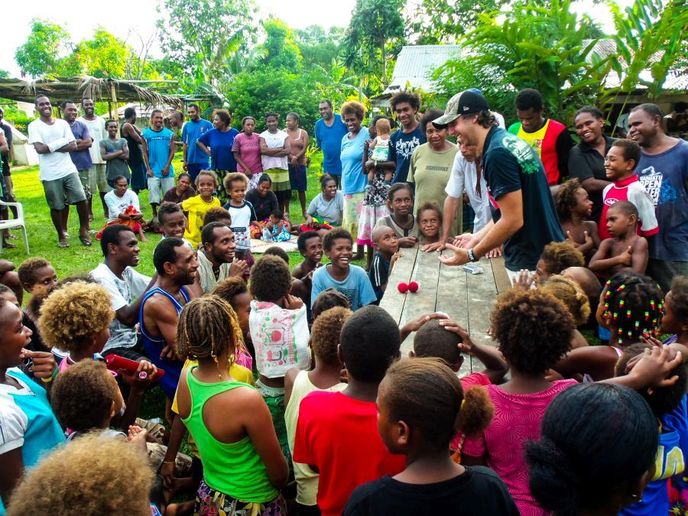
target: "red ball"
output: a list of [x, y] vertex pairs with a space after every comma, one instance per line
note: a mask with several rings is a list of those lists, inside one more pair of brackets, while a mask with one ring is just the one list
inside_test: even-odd
[[409, 290], [409, 286], [408, 284], [404, 282], [400, 282], [397, 287], [398, 291], [403, 294], [404, 294]]
[[408, 289], [411, 293], [415, 293], [417, 292], [419, 288], [419, 284], [415, 281], [411, 281], [408, 285]]

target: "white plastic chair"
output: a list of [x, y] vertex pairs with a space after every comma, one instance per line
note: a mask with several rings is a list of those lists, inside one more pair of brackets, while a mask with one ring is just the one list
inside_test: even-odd
[[[0, 207], [15, 207], [17, 211], [17, 214], [16, 218], [5, 220], [0, 220], [0, 232], [9, 229], [13, 229], [21, 227], [27, 255], [30, 254], [28, 238], [22, 203], [14, 202], [5, 202], [0, 199]], [[2, 251], [3, 239], [0, 237], [0, 251]]]

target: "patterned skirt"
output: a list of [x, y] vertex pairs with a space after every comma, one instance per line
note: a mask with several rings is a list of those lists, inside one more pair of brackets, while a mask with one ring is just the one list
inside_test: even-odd
[[260, 503], [254, 502], [243, 502], [235, 499], [228, 495], [215, 490], [211, 488], [202, 480], [196, 495], [194, 513], [194, 515], [203, 516], [286, 516], [287, 512], [285, 500], [281, 495], [269, 502]]
[[349, 194], [344, 194], [344, 202], [343, 213], [342, 228], [350, 232], [355, 243], [357, 239], [358, 231], [358, 224], [362, 209], [365, 195], [364, 191], [359, 193]]

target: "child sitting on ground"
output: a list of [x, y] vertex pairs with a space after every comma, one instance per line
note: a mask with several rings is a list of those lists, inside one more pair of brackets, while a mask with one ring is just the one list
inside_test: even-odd
[[349, 496], [358, 485], [379, 478], [383, 475], [395, 475], [404, 469], [405, 457], [392, 455], [377, 431], [378, 412], [376, 402], [378, 386], [390, 365], [400, 357], [400, 338], [397, 324], [384, 309], [374, 306], [366, 306], [350, 316], [342, 328], [338, 355], [347, 371], [348, 385], [343, 392], [312, 392], [301, 401], [294, 443], [294, 461], [308, 465], [319, 472], [317, 504], [323, 516], [341, 515]]
[[528, 486], [525, 459], [522, 449], [527, 442], [538, 438], [540, 433], [540, 423], [548, 404], [562, 391], [576, 384], [576, 380], [558, 380], [550, 383], [544, 375], [570, 347], [570, 337], [574, 327], [572, 318], [563, 303], [552, 296], [536, 290], [510, 289], [499, 296], [491, 315], [491, 326], [500, 351], [510, 366], [511, 379], [504, 384], [487, 386], [488, 393], [498, 415], [479, 437], [468, 436], [464, 443], [462, 451], [462, 463], [469, 465], [485, 464], [493, 469], [506, 484], [521, 514], [545, 514], [533, 499]]
[[638, 211], [634, 205], [627, 201], [620, 201], [605, 210], [607, 219], [606, 224], [610, 237], [604, 239], [600, 245], [598, 250], [590, 260], [589, 268], [599, 276], [604, 277], [610, 277], [616, 273], [628, 270], [641, 274], [645, 273], [649, 257], [649, 249], [647, 240], [643, 237], [637, 235]]
[[286, 457], [290, 457], [284, 418], [284, 377], [289, 369], [295, 366], [305, 370], [310, 366], [309, 332], [305, 305], [301, 300], [289, 294], [292, 280], [288, 267], [283, 260], [275, 256], [264, 256], [255, 265], [251, 275], [250, 290], [253, 297], [249, 319], [249, 325], [256, 356], [256, 364], [259, 377], [257, 385], [270, 410], [280, 443]]
[[419, 228], [416, 219], [413, 214], [413, 193], [408, 183], [395, 183], [390, 189], [388, 195], [387, 203], [390, 214], [379, 219], [375, 226], [376, 227], [384, 225], [392, 228], [397, 235], [400, 247], [414, 247], [418, 241]]
[[383, 441], [391, 453], [406, 456], [408, 464], [403, 471], [392, 477], [386, 476], [358, 487], [349, 499], [344, 514], [348, 516], [390, 514], [398, 515], [445, 514], [510, 516], [520, 514], [503, 481], [490, 469], [483, 467], [465, 467], [452, 461], [446, 450], [454, 433], [459, 430], [469, 435], [478, 433], [486, 427], [492, 416], [491, 406], [484, 390], [475, 388], [465, 394], [457, 377], [441, 360], [429, 358], [401, 360], [390, 367], [378, 390], [377, 401], [379, 416], [378, 428]]
[[[108, 209], [108, 214], [109, 220], [105, 227], [116, 224], [126, 225], [136, 234], [138, 239], [143, 242], [146, 241], [142, 226], [143, 216], [140, 210], [140, 206], [138, 196], [133, 190], [129, 189], [129, 183], [126, 177], [119, 176], [114, 179], [114, 189], [105, 194], [104, 201]], [[100, 240], [103, 230], [96, 234], [96, 238]]]
[[368, 275], [377, 299], [376, 303], [380, 302], [387, 286], [388, 278], [391, 269], [399, 256], [399, 246], [397, 236], [393, 229], [387, 226], [381, 226], [373, 229], [372, 238], [374, 243], [375, 251]]
[[[311, 371], [304, 371], [297, 368], [290, 369], [285, 377], [285, 420], [290, 449], [293, 453], [295, 435], [301, 401], [311, 392], [318, 391], [338, 392], [344, 390], [347, 385], [340, 380], [342, 365], [337, 354], [342, 326], [352, 313], [348, 308], [336, 307], [323, 312], [313, 324], [311, 339], [310, 343], [315, 364]], [[294, 463], [294, 471], [297, 487], [296, 501], [297, 506], [311, 511], [316, 507], [317, 501], [318, 474], [309, 468], [306, 464]]]
[[592, 212], [593, 204], [587, 192], [581, 185], [580, 181], [576, 178], [564, 182], [554, 195], [555, 205], [563, 231], [566, 235], [566, 241], [571, 244], [584, 255], [587, 261], [593, 256], [599, 246], [600, 241], [597, 223], [588, 219]]
[[190, 242], [195, 250], [201, 242], [201, 233], [204, 222], [205, 215], [209, 209], [221, 206], [220, 200], [215, 194], [219, 185], [217, 176], [214, 171], [205, 170], [201, 170], [196, 178], [195, 183], [198, 194], [185, 200], [180, 204], [187, 217], [188, 221], [186, 229], [184, 233], [184, 238]]
[[639, 234], [645, 237], [654, 236], [659, 230], [653, 202], [639, 181], [638, 176], [634, 171], [640, 158], [640, 147], [636, 142], [626, 139], [615, 140], [607, 154], [605, 161], [605, 170], [607, 177], [612, 183], [605, 187], [602, 194], [603, 204], [599, 225], [600, 238], [603, 240], [612, 237], [609, 225], [607, 213], [611, 206], [621, 201], [628, 201], [636, 207], [640, 224]]
[[248, 178], [242, 173], [228, 173], [224, 179], [224, 186], [229, 198], [228, 202], [224, 206], [230, 214], [232, 222], [231, 228], [235, 236], [236, 247], [235, 256], [237, 260], [243, 260], [247, 262], [248, 266], [244, 274], [244, 280], [248, 280], [250, 269], [253, 265], [255, 261], [251, 253], [250, 229], [251, 223], [257, 220], [254, 209], [250, 203], [245, 200], [248, 183]]
[[270, 214], [267, 222], [262, 232], [262, 240], [269, 242], [280, 242], [289, 241], [291, 238], [291, 228], [289, 222], [285, 219], [281, 210], [275, 209]]
[[225, 208], [221, 207], [213, 207], [208, 210], [205, 215], [203, 219], [203, 227], [213, 222], [218, 222], [223, 224], [231, 228], [231, 217], [229, 213]]
[[421, 245], [439, 242], [442, 228], [442, 213], [436, 202], [426, 202], [417, 209], [417, 219], [420, 233]]
[[353, 256], [353, 239], [349, 232], [341, 228], [335, 228], [325, 235], [323, 242], [324, 252], [330, 261], [327, 265], [316, 270], [313, 275], [311, 295], [311, 307], [319, 294], [327, 288], [332, 287], [344, 293], [349, 299], [353, 312], [361, 307], [374, 302], [377, 298], [369, 279], [364, 269], [350, 263]]
[[[659, 423], [659, 446], [656, 463], [657, 467], [650, 481], [645, 487], [639, 500], [620, 512], [621, 516], [630, 516], [640, 514], [674, 514], [670, 505], [669, 490], [670, 480], [683, 491], [687, 487], [683, 477], [688, 450], [688, 407], [686, 391], [687, 383], [686, 365], [682, 364], [668, 375], [679, 378], [672, 386], [645, 388], [638, 391], [648, 403]], [[625, 349], [615, 368], [615, 376], [626, 376], [626, 367], [631, 360], [653, 347], [649, 344], [633, 344]], [[680, 514], [686, 514], [682, 509]]]
[[[372, 150], [370, 158], [365, 165], [368, 172], [367, 181], [368, 185], [372, 185], [375, 177], [375, 171], [379, 163], [389, 162], [390, 137], [391, 129], [390, 121], [384, 117], [379, 117], [375, 123], [375, 131], [377, 135], [369, 146]], [[387, 185], [391, 184], [394, 168], [386, 167], [384, 175], [384, 180]]]

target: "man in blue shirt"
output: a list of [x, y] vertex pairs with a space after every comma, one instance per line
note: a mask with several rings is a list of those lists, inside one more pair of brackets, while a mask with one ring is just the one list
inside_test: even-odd
[[153, 213], [153, 218], [157, 218], [157, 208], [165, 192], [174, 186], [174, 172], [172, 161], [176, 148], [174, 133], [169, 129], [163, 127], [163, 111], [156, 109], [151, 112], [151, 127], [145, 129], [142, 134], [146, 144], [143, 148], [143, 157], [147, 172], [148, 179], [149, 199]]
[[65, 120], [68, 123], [76, 141], [76, 150], [69, 153], [70, 157], [76, 168], [86, 196], [89, 216], [89, 220], [93, 220], [92, 205], [92, 195], [97, 189], [96, 177], [89, 148], [92, 146], [93, 140], [86, 125], [77, 119], [78, 111], [76, 104], [71, 101], [64, 101], [60, 105]]
[[390, 147], [389, 158], [395, 167], [392, 183], [406, 182], [413, 151], [419, 146], [427, 141], [416, 117], [420, 104], [420, 97], [416, 94], [402, 91], [394, 95], [390, 100], [390, 104], [402, 128], [393, 133], [390, 138]]
[[316, 141], [316, 146], [323, 150], [323, 172], [329, 174], [336, 180], [338, 190], [341, 186], [341, 181], [342, 167], [340, 159], [341, 143], [343, 136], [348, 133], [348, 129], [341, 119], [339, 113], [334, 115], [331, 100], [322, 100], [319, 105], [319, 110], [322, 118], [316, 122], [314, 130]]
[[659, 233], [650, 240], [650, 253], [647, 274], [660, 284], [664, 292], [668, 292], [673, 278], [678, 275], [688, 275], [688, 141], [668, 136], [663, 129], [663, 114], [656, 104], [641, 104], [631, 110], [628, 118], [629, 130], [628, 136], [641, 146], [641, 156], [636, 167], [640, 182], [654, 203]]
[[200, 170], [208, 169], [209, 164], [208, 157], [196, 144], [197, 140], [205, 133], [213, 129], [213, 125], [208, 121], [200, 117], [200, 107], [196, 104], [189, 104], [188, 109], [189, 121], [183, 126], [182, 131], [183, 152], [184, 170], [188, 172], [194, 182]]

